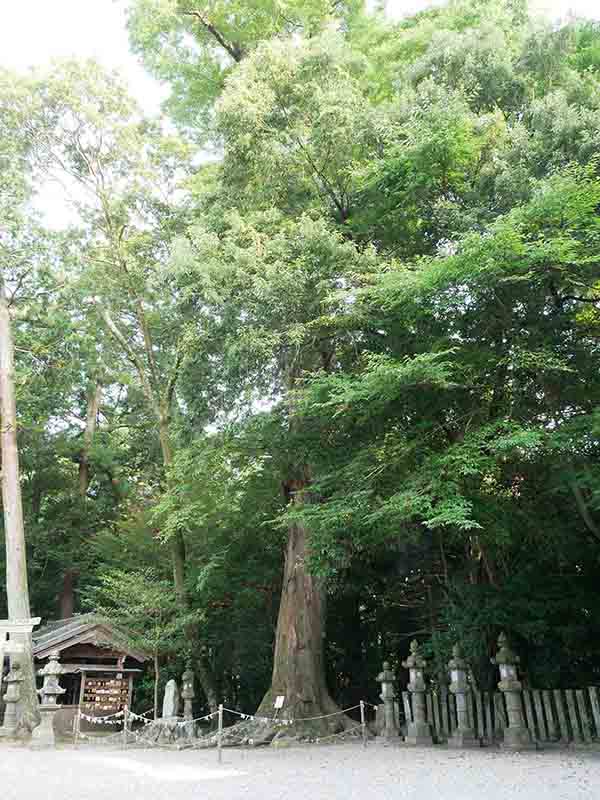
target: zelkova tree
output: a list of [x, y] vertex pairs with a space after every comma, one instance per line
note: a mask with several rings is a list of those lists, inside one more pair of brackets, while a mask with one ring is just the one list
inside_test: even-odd
[[[355, 189], [354, 172], [377, 145], [376, 121], [361, 90], [362, 63], [335, 33], [329, 32], [308, 41], [262, 43], [248, 56], [228, 81], [227, 89], [217, 105], [217, 123], [224, 142], [224, 157], [217, 184], [211, 187], [199, 182], [201, 222], [189, 230], [187, 241], [178, 247], [175, 260], [182, 281], [188, 281], [195, 305], [223, 356], [219, 361], [219, 382], [227, 380], [229, 404], [253, 400], [281, 403], [289, 440], [301, 440], [304, 431], [295, 409], [295, 395], [308, 374], [337, 369], [348, 339], [338, 334], [335, 322], [344, 304], [335, 299], [336, 291], [353, 285], [376, 266], [370, 248], [361, 253], [334, 228], [345, 223], [351, 212]], [[265, 712], [276, 695], [286, 695], [286, 713], [296, 717], [326, 714], [334, 707], [325, 685], [324, 653], [326, 584], [310, 571], [310, 530], [291, 513], [287, 526], [282, 593], [277, 626], [272, 685], [261, 706]], [[282, 475], [282, 486], [290, 511], [316, 502], [311, 464], [299, 449], [289, 460]]]
[[[189, 169], [188, 148], [176, 138], [163, 136], [155, 125], [143, 119], [120, 83], [93, 63], [82, 65], [68, 63], [55, 68], [50, 78], [40, 80], [46, 135], [38, 149], [40, 167], [63, 180], [70, 189], [85, 230], [79, 268], [74, 276], [82, 299], [113, 341], [124, 369], [138, 386], [156, 434], [163, 465], [163, 478], [166, 482], [173, 457], [171, 424], [175, 401], [175, 390], [185, 352], [187, 316], [176, 304], [176, 291], [164, 267], [171, 239], [180, 230], [185, 217], [184, 205], [176, 206], [175, 197]], [[175, 591], [183, 608], [189, 605], [186, 577], [186, 551], [183, 533], [177, 529], [169, 538]], [[212, 707], [217, 701], [208, 671], [199, 662], [200, 678]], [[84, 459], [80, 476], [82, 484], [86, 480]], [[90, 436], [92, 419], [88, 420], [86, 436]], [[197, 638], [197, 629], [189, 634]]]
[[264, 713], [271, 709], [275, 695], [285, 695], [284, 715], [299, 717], [330, 713], [336, 709], [325, 684], [324, 655], [326, 590], [323, 581], [310, 570], [310, 533], [300, 519], [294, 518], [294, 510], [318, 501], [311, 488], [314, 475], [302, 447], [303, 430], [295, 408], [295, 394], [306, 376], [337, 365], [339, 340], [334, 323], [338, 306], [335, 289], [374, 268], [369, 252], [361, 254], [326, 223], [306, 216], [293, 223], [273, 212], [257, 216], [251, 221], [232, 212], [225, 220], [225, 228], [219, 235], [199, 225], [190, 230], [189, 239], [177, 248], [174, 261], [182, 284], [187, 283], [190, 298], [197, 303], [211, 336], [219, 340], [228, 354], [219, 379], [227, 385], [228, 413], [254, 399], [278, 403], [288, 438], [288, 458], [283, 460], [282, 487], [289, 509], [282, 589], [276, 635], [272, 683], [259, 709]]

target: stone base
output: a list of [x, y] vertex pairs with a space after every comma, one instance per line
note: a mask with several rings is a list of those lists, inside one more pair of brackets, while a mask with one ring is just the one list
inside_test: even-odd
[[376, 737], [376, 742], [385, 746], [388, 745], [397, 745], [403, 743], [403, 737], [399, 733], [392, 735], [387, 735], [381, 734]]
[[49, 712], [45, 712], [43, 706], [40, 710], [41, 714], [41, 720], [40, 725], [33, 729], [29, 747], [33, 749], [54, 748], [56, 745], [56, 741], [53, 724], [54, 713], [58, 710], [56, 706]]
[[525, 728], [506, 728], [504, 731], [504, 738], [500, 745], [501, 749], [518, 750], [533, 750], [538, 748], [532, 739], [529, 730]]
[[456, 748], [478, 748], [482, 746], [480, 739], [476, 738], [473, 731], [455, 731], [453, 735], [449, 738], [447, 743], [449, 747]]
[[407, 734], [405, 738], [405, 744], [416, 746], [429, 746], [433, 745], [433, 739], [431, 734], [431, 730], [429, 725], [425, 723], [410, 723], [407, 728]]

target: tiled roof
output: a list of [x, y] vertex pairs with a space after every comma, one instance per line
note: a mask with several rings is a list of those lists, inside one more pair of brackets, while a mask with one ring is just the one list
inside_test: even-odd
[[99, 646], [106, 646], [118, 651], [130, 655], [140, 661], [145, 661], [150, 656], [136, 647], [131, 645], [126, 633], [118, 629], [109, 621], [94, 613], [73, 616], [68, 619], [49, 622], [37, 630], [34, 630], [32, 635], [34, 648], [34, 655], [43, 657], [52, 649], [63, 649], [79, 642], [84, 642], [91, 639]]

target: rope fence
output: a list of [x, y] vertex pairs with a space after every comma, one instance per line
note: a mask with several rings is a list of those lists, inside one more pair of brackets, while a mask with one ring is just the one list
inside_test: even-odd
[[[331, 741], [361, 732], [363, 745], [367, 747], [367, 734], [365, 714], [366, 707], [377, 707], [363, 700], [359, 704], [328, 714], [305, 717], [273, 717], [246, 713], [232, 709], [220, 704], [217, 711], [192, 719], [156, 720], [146, 717], [153, 709], [140, 714], [133, 712], [126, 706], [122, 711], [102, 717], [95, 717], [85, 713], [79, 708], [75, 718], [74, 731], [74, 740], [76, 747], [81, 741], [103, 746], [141, 746], [168, 750], [201, 749], [216, 745], [218, 762], [222, 763], [223, 735], [224, 730], [223, 721], [224, 712], [240, 718], [240, 720], [284, 727], [306, 722], [312, 722], [340, 717], [360, 708], [361, 723], [332, 734], [315, 736], [302, 744], [318, 743]], [[123, 725], [122, 730], [108, 735], [90, 735], [81, 731], [82, 720], [93, 725]], [[196, 737], [194, 726], [198, 723], [214, 720], [218, 721], [217, 731], [208, 736]], [[165, 740], [165, 731], [169, 734], [182, 729], [189, 733], [182, 741], [169, 742]], [[147, 732], [152, 725], [158, 725], [158, 735], [153, 739]], [[132, 730], [134, 723], [141, 723], [142, 727], [139, 731]]]

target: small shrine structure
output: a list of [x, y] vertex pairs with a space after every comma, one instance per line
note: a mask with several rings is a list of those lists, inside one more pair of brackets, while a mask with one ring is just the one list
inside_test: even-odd
[[96, 614], [85, 614], [47, 624], [33, 632], [33, 652], [38, 676], [52, 653], [58, 653], [62, 670], [60, 682], [65, 691], [59, 702], [66, 710], [80, 708], [86, 715], [97, 717], [108, 716], [119, 712], [132, 703], [135, 676], [143, 671], [144, 663], [149, 660], [150, 654], [130, 646], [127, 634]]

